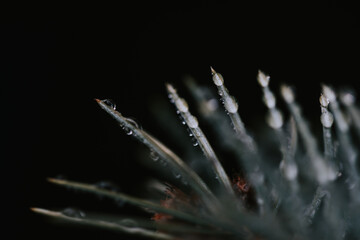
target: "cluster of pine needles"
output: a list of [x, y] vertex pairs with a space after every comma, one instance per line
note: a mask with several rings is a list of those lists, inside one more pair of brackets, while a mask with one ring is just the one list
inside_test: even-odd
[[320, 118], [323, 135], [322, 141], [317, 141], [304, 117], [298, 104], [292, 87], [285, 85], [280, 86], [281, 96], [287, 107], [287, 118], [277, 106], [275, 95], [269, 87], [270, 77], [261, 71], [258, 72], [257, 80], [263, 92], [263, 99], [267, 109], [266, 122], [271, 132], [272, 145], [278, 146], [278, 154], [275, 160], [276, 164], [271, 164], [271, 157], [263, 154], [258, 144], [246, 128], [238, 112], [238, 103], [225, 86], [223, 76], [211, 68], [212, 78], [226, 112], [219, 107], [217, 98], [209, 88], [200, 86], [193, 80], [186, 81], [186, 85], [197, 103], [203, 120], [213, 127], [215, 134], [222, 147], [234, 155], [239, 169], [234, 176], [229, 175], [201, 128], [198, 119], [191, 114], [186, 100], [180, 97], [172, 85], [166, 83], [169, 99], [174, 105], [182, 123], [186, 125], [195, 145], [199, 146], [204, 156], [194, 161], [205, 161], [200, 164], [210, 169], [210, 180], [203, 176], [186, 161], [182, 159], [164, 144], [142, 128], [133, 120], [123, 116], [109, 100], [96, 100], [100, 107], [117, 121], [128, 135], [131, 135], [149, 148], [152, 160], [173, 173], [176, 184], [154, 184], [164, 192], [164, 198], [156, 201], [138, 198], [119, 191], [108, 184], [87, 184], [68, 180], [51, 178], [49, 182], [62, 186], [96, 194], [137, 206], [152, 213], [152, 217], [140, 219], [123, 218], [115, 219], [97, 218], [88, 213], [69, 208], [62, 211], [55, 211], [39, 208], [31, 208], [34, 212], [71, 222], [117, 231], [131, 236], [158, 239], [345, 239], [360, 239], [360, 191], [357, 150], [355, 144], [360, 139], [360, 112], [355, 103], [355, 94], [350, 90], [335, 91], [331, 86], [323, 85], [320, 97]]

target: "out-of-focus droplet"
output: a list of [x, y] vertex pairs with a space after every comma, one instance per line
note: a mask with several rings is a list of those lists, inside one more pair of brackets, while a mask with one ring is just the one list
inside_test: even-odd
[[106, 99], [102, 100], [102, 102], [109, 106], [113, 109], [116, 110], [116, 104], [112, 101], [114, 100], [109, 99]]
[[139, 226], [138, 222], [134, 221], [136, 220], [130, 219], [123, 219], [118, 223], [121, 225], [131, 228], [135, 228]]
[[289, 179], [287, 180], [291, 181], [296, 179], [298, 174], [298, 170], [297, 166], [293, 163], [285, 163], [284, 159], [280, 164], [280, 168], [282, 171], [286, 179]]
[[181, 174], [177, 172], [173, 172], [173, 174], [176, 179], [179, 179], [183, 176]]
[[351, 90], [345, 90], [347, 91], [342, 91], [340, 94], [340, 99], [343, 104], [347, 106], [349, 106], [355, 103], [355, 99], [356, 99], [354, 92]]
[[172, 94], [168, 94], [168, 97], [171, 103], [174, 103], [175, 102]]
[[334, 91], [331, 87], [324, 85], [323, 84], [322, 89], [323, 93], [325, 97], [330, 101], [328, 102], [332, 102], [336, 100], [336, 95]]
[[187, 125], [191, 128], [197, 128], [198, 126], [198, 122], [197, 118], [191, 115], [187, 118]]
[[322, 93], [319, 99], [319, 101], [322, 107], [327, 108], [329, 104], [329, 100], [330, 99], [326, 98]]
[[157, 162], [158, 161], [160, 157], [155, 151], [156, 150], [151, 149], [150, 152], [150, 158], [155, 162]]
[[177, 108], [180, 112], [188, 112], [188, 105], [186, 101], [182, 98], [178, 98], [175, 102], [175, 104]]
[[230, 96], [232, 97], [230, 97], [225, 100], [224, 105], [227, 111], [231, 113], [236, 113], [238, 109], [238, 105], [234, 97]]
[[333, 114], [327, 111], [323, 113], [320, 118], [322, 125], [326, 128], [331, 128], [332, 124], [333, 126], [334, 119]]
[[[95, 186], [102, 189], [114, 192], [120, 192], [121, 190], [117, 185], [109, 181], [100, 181], [96, 183], [95, 182]], [[118, 206], [123, 206], [125, 202], [123, 200], [119, 199], [115, 200], [115, 201]], [[104, 196], [103, 195], [99, 195], [99, 196], [101, 200]]]
[[99, 188], [115, 192], [119, 192], [120, 190], [120, 188], [115, 184], [109, 181], [100, 181], [96, 183], [95, 182], [95, 186]]
[[264, 89], [268, 91], [264, 91], [264, 96], [263, 100], [268, 108], [274, 108], [276, 104], [276, 99], [273, 93], [267, 89]]
[[283, 118], [281, 112], [276, 109], [272, 109], [267, 115], [266, 120], [269, 126], [275, 129], [278, 129], [282, 127], [283, 123]]
[[264, 180], [264, 175], [262, 173], [258, 172], [253, 172], [255, 173], [249, 174], [249, 179], [252, 184], [256, 186], [256, 185], [258, 186], [262, 184], [263, 184]]
[[264, 204], [264, 200], [261, 198], [257, 198], [256, 200], [259, 205], [263, 205]]
[[209, 111], [213, 111], [217, 110], [219, 105], [217, 100], [213, 98], [206, 101], [206, 107]]
[[76, 218], [82, 218], [86, 217], [86, 214], [82, 211], [78, 209], [74, 208], [72, 208], [68, 207], [70, 208], [65, 208], [61, 213], [66, 216]]

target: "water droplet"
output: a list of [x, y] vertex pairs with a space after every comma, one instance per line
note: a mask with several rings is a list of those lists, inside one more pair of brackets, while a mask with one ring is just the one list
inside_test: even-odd
[[326, 128], [331, 128], [332, 124], [333, 126], [334, 118], [332, 113], [326, 111], [326, 112], [323, 113], [320, 118], [322, 125]]
[[188, 105], [186, 101], [182, 98], [178, 98], [175, 102], [175, 104], [179, 111], [184, 112], [188, 112]]
[[219, 105], [218, 106], [218, 101], [215, 99], [210, 99], [206, 101], [206, 106], [209, 111], [213, 111], [217, 110]]
[[104, 103], [112, 108], [114, 109], [112, 110], [116, 110], [116, 104], [112, 101], [114, 100], [109, 99], [105, 99], [101, 101]]
[[261, 205], [265, 204], [264, 203], [264, 200], [262, 198], [258, 198], [256, 199], [258, 204]]
[[120, 221], [119, 224], [120, 224], [127, 227], [132, 228], [138, 227], [138, 223], [134, 220], [130, 219], [124, 219]]
[[226, 98], [226, 102], [225, 100], [224, 105], [227, 111], [231, 113], [236, 113], [238, 109], [238, 105], [234, 97], [230, 96], [232, 97]]
[[133, 131], [129, 128], [124, 126], [123, 129], [127, 135], [132, 135]]
[[221, 74], [217, 73], [215, 73], [212, 78], [215, 85], [218, 86], [222, 86], [224, 81], [224, 80]]
[[268, 90], [264, 92], [264, 95], [263, 100], [268, 108], [274, 108], [276, 104], [276, 99], [272, 92], [269, 90]]
[[150, 151], [150, 158], [155, 162], [157, 162], [159, 160], [160, 156], [152, 149]]
[[329, 100], [330, 99], [326, 98], [322, 93], [319, 99], [319, 101], [322, 107], [327, 108], [329, 104]]
[[187, 122], [188, 126], [191, 128], [197, 128], [199, 124], [197, 118], [191, 115], [189, 117], [188, 115]]
[[183, 126], [184, 125], [186, 124], [186, 123], [183, 117], [180, 113], [179, 111], [178, 117], [180, 120]]
[[349, 89], [346, 90], [341, 92], [340, 95], [340, 99], [342, 102], [344, 104], [348, 106], [349, 106], [355, 103], [356, 98], [354, 93], [353, 90]]
[[292, 180], [296, 179], [298, 174], [298, 169], [296, 165], [294, 164], [296, 163], [288, 163], [286, 164], [287, 163], [283, 164], [283, 168], [284, 174], [287, 179], [291, 181]]
[[[99, 188], [110, 191], [115, 192], [120, 192], [121, 190], [117, 185], [109, 181], [101, 181], [94, 184], [94, 185]], [[123, 200], [119, 199], [115, 200], [115, 201], [118, 206], [123, 206], [125, 202]], [[101, 200], [104, 196], [103, 195], [99, 195], [99, 196]]]
[[168, 94], [168, 97], [171, 103], [174, 103], [173, 95], [172, 94]]
[[324, 85], [323, 84], [322, 88], [324, 96], [328, 99], [329, 102], [332, 102], [336, 100], [336, 95], [334, 91], [331, 87]]
[[176, 179], [179, 179], [183, 176], [181, 174], [177, 172], [173, 172], [173, 176], [174, 175]]
[[266, 117], [266, 121], [269, 126], [275, 129], [278, 129], [282, 127], [283, 123], [283, 119], [282, 114], [279, 110], [275, 109], [271, 109], [268, 113]]
[[192, 142], [193, 147], [194, 146], [198, 146], [199, 144], [196, 138], [192, 138], [191, 140]]
[[142, 129], [141, 128], [141, 127], [134, 119], [130, 118], [125, 118], [126, 122], [130, 124], [136, 128]]
[[262, 184], [263, 184], [264, 180], [264, 175], [262, 173], [258, 172], [253, 172], [253, 173], [249, 175], [249, 177], [250, 181], [253, 185], [258, 186]]
[[76, 218], [82, 218], [86, 217], [86, 214], [82, 211], [78, 209], [74, 208], [72, 208], [68, 207], [70, 208], [65, 208], [61, 213], [66, 216]]
[[187, 131], [190, 137], [194, 136], [193, 135], [192, 131], [188, 128], [187, 127]]
[[221, 96], [223, 96], [223, 92], [220, 90], [219, 89], [218, 94]]

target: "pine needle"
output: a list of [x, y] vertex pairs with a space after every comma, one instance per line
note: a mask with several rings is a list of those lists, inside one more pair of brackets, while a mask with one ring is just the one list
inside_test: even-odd
[[139, 207], [150, 209], [157, 212], [162, 213], [168, 214], [183, 220], [198, 224], [209, 225], [209, 222], [200, 218], [193, 216], [181, 211], [178, 211], [174, 209], [166, 208], [156, 203], [141, 199], [121, 193], [115, 192], [100, 188], [94, 185], [65, 180], [59, 179], [49, 178], [48, 181], [61, 186], [65, 186], [95, 194], [104, 196], [118, 200], [124, 201]]
[[294, 118], [298, 128], [300, 136], [301, 136], [307, 152], [310, 159], [311, 159], [310, 163], [314, 172], [315, 177], [319, 184], [325, 184], [335, 179], [337, 175], [335, 170], [327, 163], [325, 161], [318, 149], [317, 141], [311, 133], [310, 129], [301, 114], [300, 108], [295, 101], [295, 97], [292, 89], [289, 86], [283, 85], [281, 87], [281, 93], [284, 99], [288, 106], [289, 110]]
[[174, 103], [179, 113], [182, 117], [186, 123], [192, 133], [194, 137], [197, 141], [204, 154], [211, 164], [216, 175], [219, 179], [219, 181], [229, 194], [234, 195], [232, 185], [223, 167], [210, 144], [205, 135], [199, 126], [198, 121], [189, 111], [187, 102], [182, 98], [180, 98], [173, 86], [169, 84], [165, 84], [170, 97]]
[[170, 240], [181, 239], [179, 238], [165, 233], [157, 232], [138, 227], [130, 227], [123, 225], [119, 223], [109, 222], [101, 220], [92, 219], [75, 217], [68, 216], [58, 211], [53, 211], [45, 209], [39, 208], [31, 208], [31, 210], [37, 213], [58, 219], [74, 223], [77, 223], [93, 227], [103, 228], [105, 229], [117, 231], [131, 235], [134, 235], [140, 237], [145, 237], [153, 239]]
[[204, 202], [209, 210], [215, 212], [219, 210], [220, 206], [219, 202], [209, 188], [198, 175], [198, 174], [191, 169], [184, 161], [163, 144], [155, 138], [145, 131], [140, 128], [135, 124], [127, 118], [124, 117], [117, 111], [103, 101], [96, 99], [97, 102], [100, 106], [103, 109], [112, 116], [115, 120], [119, 122], [121, 126], [131, 132], [133, 136], [137, 138], [137, 139], [159, 155], [163, 159], [166, 161], [182, 175], [187, 181], [192, 188], [197, 192]]

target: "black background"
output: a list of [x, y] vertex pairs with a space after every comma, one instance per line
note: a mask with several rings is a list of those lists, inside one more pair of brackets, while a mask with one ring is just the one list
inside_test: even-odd
[[[137, 1], [122, 1], [116, 6], [95, 5], [67, 6], [24, 6], [10, 14], [3, 14], [0, 26], [1, 42], [0, 50], [2, 125], [3, 142], [1, 165], [3, 190], [1, 196], [6, 228], [15, 236], [21, 234], [39, 239], [61, 239], [68, 237], [120, 239], [118, 235], [101, 231], [63, 227], [51, 224], [30, 212], [29, 207], [61, 208], [71, 206], [102, 211], [127, 212], [127, 209], [118, 209], [109, 202], [102, 202], [90, 196], [75, 193], [48, 184], [45, 179], [61, 174], [78, 181], [93, 182], [108, 179], [118, 183], [124, 191], [140, 195], [137, 184], [147, 172], [137, 165], [139, 144], [127, 137], [105, 113], [95, 103], [94, 98], [112, 98], [123, 115], [135, 117], [143, 127], [161, 139], [166, 141], [166, 132], [160, 130], [149, 110], [152, 101], [157, 98], [167, 98], [163, 83], [170, 82], [181, 89], [183, 75], [190, 74], [203, 84], [211, 84], [209, 65], [225, 76], [226, 85], [239, 101], [239, 110], [246, 124], [255, 129], [257, 123], [263, 121], [264, 108], [261, 99], [261, 92], [256, 82], [257, 69], [262, 69], [272, 76], [272, 87], [276, 93], [280, 83], [285, 82], [296, 86], [298, 98], [305, 108], [304, 112], [314, 127], [318, 125], [318, 100], [321, 81], [337, 86], [349, 85], [359, 89], [358, 77], [359, 55], [359, 12], [351, 1], [288, 1], [289, 3], [250, 1], [178, 1], [144, 3]], [[6, 8], [2, 8], [3, 13], [8, 13]]]

